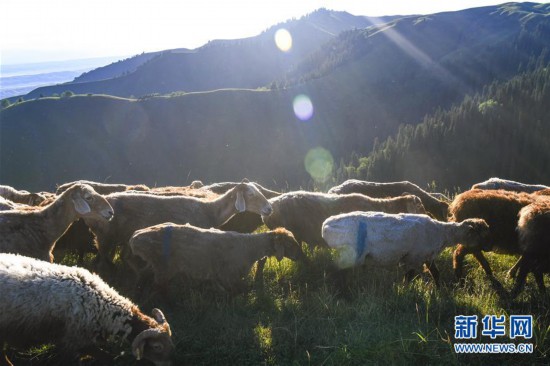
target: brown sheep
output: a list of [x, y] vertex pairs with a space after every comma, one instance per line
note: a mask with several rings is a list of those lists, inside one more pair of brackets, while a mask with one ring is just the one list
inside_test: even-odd
[[328, 247], [323, 237], [321, 230], [323, 221], [333, 215], [355, 211], [379, 211], [389, 213], [426, 213], [419, 197], [409, 195], [385, 199], [376, 199], [360, 194], [332, 194], [302, 191], [296, 191], [283, 194], [278, 197], [270, 199], [274, 212], [269, 216], [263, 218], [264, 223], [271, 229], [279, 227], [284, 227], [291, 231], [299, 242], [304, 241], [311, 247], [318, 246]]
[[[261, 216], [255, 213], [246, 211], [246, 212], [238, 213], [220, 227], [221, 230], [228, 231], [234, 231], [242, 233], [251, 233], [263, 224]], [[238, 183], [232, 182], [225, 182], [221, 183], [216, 183], [205, 186], [202, 188], [211, 191], [215, 193], [222, 194]], [[257, 183], [252, 182], [268, 200], [282, 194], [280, 193], [266, 188]]]
[[73, 185], [77, 183], [82, 184], [86, 184], [92, 187], [98, 194], [106, 195], [117, 192], [122, 192], [130, 190], [137, 191], [149, 191], [149, 187], [140, 184], [138, 185], [114, 184], [102, 183], [84, 180], [77, 181], [71, 182], [60, 185], [57, 189], [56, 192], [57, 196], [62, 193], [66, 190]]
[[53, 261], [52, 251], [56, 240], [66, 231], [70, 224], [80, 218], [89, 218], [106, 225], [113, 216], [113, 209], [105, 199], [94, 191], [92, 187], [84, 184], [76, 184], [62, 194], [48, 206], [26, 210], [15, 210], [0, 212], [0, 252], [9, 253], [16, 253], [48, 261]]
[[151, 194], [162, 196], [188, 196], [200, 198], [205, 199], [216, 199], [220, 195], [209, 190], [202, 188], [193, 188], [189, 186], [185, 186], [181, 187], [177, 186], [164, 186], [162, 187], [155, 187], [146, 193]]
[[543, 276], [544, 273], [550, 273], [550, 199], [543, 199], [530, 204], [521, 209], [517, 227], [519, 238], [519, 245], [522, 255], [517, 265], [519, 272], [514, 287], [511, 292], [511, 299], [515, 298], [522, 290], [529, 272], [533, 272], [536, 282], [541, 293], [545, 293], [545, 288]]
[[[53, 253], [56, 261], [61, 262], [67, 254], [76, 252], [77, 256], [77, 264], [82, 267], [84, 264], [84, 258], [87, 253], [97, 255], [97, 249], [94, 243], [95, 237], [82, 218], [79, 218], [77, 221], [73, 222], [63, 234], [55, 243]], [[40, 203], [41, 207], [46, 206], [53, 202], [57, 197], [54, 195], [46, 195], [47, 199]]]
[[[70, 226], [67, 230], [57, 241], [55, 245], [54, 254], [55, 258], [62, 259], [69, 253], [77, 251], [77, 262], [79, 266], [83, 266], [84, 262], [84, 258], [87, 253], [97, 254], [97, 249], [94, 243], [95, 236], [83, 220], [79, 219]], [[144, 192], [148, 194], [154, 194], [171, 196], [172, 195], [184, 195], [202, 198], [212, 199], [220, 196], [209, 191], [197, 189], [203, 184], [199, 181], [195, 181], [188, 187], [156, 187], [149, 190], [146, 186], [140, 185], [129, 186], [122, 184], [107, 184], [92, 182], [99, 189], [105, 192], [116, 191], [121, 191], [129, 193]], [[72, 182], [59, 187], [57, 191], [61, 192], [74, 183]], [[50, 202], [54, 199], [43, 201], [42, 205]], [[96, 258], [95, 265], [99, 263], [99, 258]]]
[[215, 229], [206, 229], [188, 225], [178, 225], [171, 223], [165, 223], [136, 231], [130, 240], [130, 247], [133, 254], [139, 257], [153, 268], [155, 285], [166, 294], [166, 287], [171, 279], [178, 275], [182, 275], [188, 280], [211, 280], [228, 292], [233, 293], [241, 292], [246, 289], [246, 285], [242, 278], [248, 273], [255, 262], [267, 256], [275, 256], [279, 261], [284, 257], [294, 260], [306, 261], [306, 258], [301, 247], [290, 232], [281, 228], [268, 232], [256, 234], [245, 234], [233, 232], [227, 232]]
[[116, 193], [106, 196], [107, 201], [112, 205], [117, 213], [111, 222], [107, 223], [93, 219], [85, 219], [86, 224], [90, 227], [96, 236], [101, 265], [110, 266], [116, 246], [121, 246], [125, 249], [130, 238], [136, 230], [166, 222], [174, 222], [180, 224], [188, 223], [201, 227], [219, 227], [238, 212], [251, 211], [258, 214], [267, 215], [271, 214], [272, 209], [270, 204], [254, 185], [243, 182], [214, 200], [202, 200], [194, 197], [184, 196], [161, 196], [148, 194], [130, 193]]
[[436, 198], [415, 184], [407, 181], [397, 182], [390, 182], [384, 183], [372, 182], [350, 179], [341, 184], [330, 189], [328, 193], [340, 194], [359, 193], [370, 197], [377, 198], [397, 197], [406, 194], [414, 195], [420, 198], [428, 214], [441, 221], [446, 221], [447, 217], [448, 203]]
[[[502, 190], [485, 190], [473, 189], [465, 192], [457, 196], [451, 204], [449, 208], [450, 221], [459, 222], [471, 218], [482, 218], [488, 223], [490, 229], [489, 240], [490, 248], [486, 251], [492, 251], [497, 253], [515, 255], [522, 253], [518, 245], [518, 236], [516, 230], [519, 210], [540, 198], [529, 194]], [[496, 282], [489, 264], [483, 255], [481, 248], [468, 248], [459, 244], [453, 254], [453, 267], [457, 278], [462, 281], [464, 277], [463, 270], [464, 255], [473, 254], [491, 280]]]
[[[202, 185], [201, 181], [194, 181], [190, 186], [180, 187], [161, 187], [153, 188], [147, 193], [163, 195], [184, 195], [212, 200], [227, 192], [230, 188], [231, 189], [240, 183], [230, 182], [216, 183], [206, 186]], [[219, 228], [225, 231], [234, 231], [242, 233], [251, 233], [263, 224], [260, 214], [248, 211], [244, 211], [236, 214]], [[268, 199], [281, 195], [281, 193], [268, 189], [253, 181], [252, 184]]]

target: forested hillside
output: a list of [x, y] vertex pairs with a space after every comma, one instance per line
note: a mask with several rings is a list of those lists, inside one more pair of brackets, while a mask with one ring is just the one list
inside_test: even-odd
[[550, 184], [550, 68], [540, 66], [534, 71], [522, 74], [505, 83], [494, 83], [484, 89], [483, 93], [466, 97], [462, 103], [448, 110], [441, 110], [425, 118], [421, 125], [403, 125], [396, 135], [377, 145], [369, 156], [358, 159], [349, 167], [340, 171], [340, 180], [351, 177], [369, 180], [389, 181], [406, 179], [421, 183], [428, 183], [435, 181], [438, 186], [451, 189], [455, 187], [468, 188], [474, 183], [493, 176], [530, 182]]

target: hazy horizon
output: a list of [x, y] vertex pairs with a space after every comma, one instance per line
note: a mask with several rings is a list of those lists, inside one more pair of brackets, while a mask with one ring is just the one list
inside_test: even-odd
[[458, 0], [445, 2], [430, 0], [421, 2], [395, 1], [378, 4], [348, 0], [307, 0], [303, 2], [255, 0], [239, 0], [229, 3], [217, 0], [190, 0], [184, 4], [171, 0], [136, 3], [125, 0], [114, 2], [101, 0], [91, 3], [80, 0], [60, 0], [53, 4], [37, 0], [8, 0], [4, 8], [0, 31], [4, 35], [0, 41], [0, 64], [20, 64], [92, 58], [119, 55], [131, 55], [177, 48], [195, 49], [215, 39], [237, 39], [255, 36], [275, 25], [295, 18], [299, 18], [320, 8], [347, 12], [354, 15], [371, 17], [393, 15], [426, 14], [499, 4], [503, 1], [485, 0]]

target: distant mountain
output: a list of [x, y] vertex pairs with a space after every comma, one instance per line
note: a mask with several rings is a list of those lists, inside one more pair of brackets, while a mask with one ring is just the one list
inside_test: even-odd
[[23, 95], [39, 87], [65, 82], [73, 79], [79, 75], [82, 74], [83, 70], [78, 71], [64, 71], [52, 72], [30, 75], [26, 75], [6, 77], [0, 77], [0, 83], [1, 87], [0, 92], [0, 99], [8, 98]]
[[9, 98], [24, 95], [37, 88], [43, 86], [70, 82], [83, 73], [87, 72], [99, 66], [105, 65], [110, 63], [117, 59], [117, 57], [100, 57], [98, 58], [77, 59], [71, 60], [55, 61], [21, 64], [0, 64], [0, 99]]
[[100, 67], [94, 69], [84, 73], [77, 77], [71, 82], [75, 83], [81, 83], [97, 81], [119, 77], [133, 72], [140, 66], [146, 62], [160, 54], [160, 52], [151, 52], [147, 53], [144, 53]]
[[[307, 184], [310, 178], [304, 167], [305, 155], [319, 146], [329, 151], [336, 162], [354, 152], [364, 156], [372, 151], [375, 140], [382, 141], [397, 132], [401, 123], [420, 123], [424, 115], [462, 101], [466, 93], [474, 94], [495, 80], [508, 80], [537, 62], [547, 63], [550, 41], [550, 4], [509, 3], [504, 5], [422, 16], [389, 19], [387, 24], [339, 31], [336, 27], [327, 32], [334, 14], [347, 17], [345, 13], [322, 11], [311, 14], [326, 20], [320, 33], [320, 20], [308, 21], [308, 17], [284, 24], [293, 33], [296, 47], [288, 55], [274, 49], [272, 28], [257, 37], [236, 41], [216, 41], [189, 53], [164, 52], [151, 59], [126, 76], [90, 83], [73, 84], [69, 89], [76, 93], [75, 85], [95, 85], [99, 90], [133, 90], [136, 96], [147, 92], [146, 85], [156, 85], [163, 92], [173, 91], [184, 81], [188, 88], [218, 89], [226, 85], [271, 86], [255, 90], [230, 89], [133, 100], [96, 96], [78, 96], [67, 98], [44, 98], [14, 105], [2, 110], [0, 137], [0, 181], [42, 189], [51, 188], [52, 184], [79, 178], [165, 184], [182, 184], [192, 179], [215, 180], [236, 180], [246, 176], [272, 186], [296, 187]], [[306, 123], [294, 116], [293, 99], [302, 94], [309, 96], [313, 107], [313, 117]], [[290, 25], [303, 27], [302, 31], [292, 30]]]
[[[41, 94], [47, 96], [69, 90], [78, 94], [95, 93], [129, 97], [157, 93], [164, 94], [179, 91], [204, 91], [225, 88], [256, 88], [264, 86], [283, 75], [295, 64], [330, 39], [335, 37], [344, 30], [364, 28], [393, 18], [370, 18], [351, 15], [345, 12], [337, 12], [321, 9], [297, 20], [293, 20], [274, 26], [257, 36], [238, 40], [219, 40], [210, 42], [204, 46], [195, 50], [169, 50], [154, 54], [147, 54], [106, 67], [102, 73], [100, 69], [90, 73], [91, 78], [85, 77], [76, 79], [74, 83], [70, 83], [38, 89], [28, 94], [26, 98], [35, 98]], [[291, 51], [284, 53], [278, 50], [274, 42], [274, 34], [280, 28], [286, 28], [293, 36], [293, 45]]]

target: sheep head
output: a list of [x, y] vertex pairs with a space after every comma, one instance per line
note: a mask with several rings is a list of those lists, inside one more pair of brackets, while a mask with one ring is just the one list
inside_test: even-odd
[[104, 220], [110, 220], [113, 216], [113, 209], [106, 199], [95, 191], [92, 187], [86, 184], [76, 184], [66, 190], [64, 194], [70, 198], [74, 206], [77, 216], [85, 218], [92, 217], [98, 217]]
[[245, 179], [231, 190], [230, 191], [231, 197], [235, 198], [235, 209], [239, 212], [249, 211], [264, 216], [268, 216], [272, 213], [272, 209], [271, 205], [262, 193], [258, 190], [254, 184], [247, 182], [249, 181]]
[[38, 206], [43, 202], [46, 200], [46, 196], [41, 193], [31, 193], [29, 196], [29, 205], [34, 206]]
[[156, 328], [147, 329], [138, 334], [132, 343], [132, 352], [138, 361], [145, 358], [151, 361], [158, 366], [171, 366], [170, 355], [174, 347], [171, 338], [171, 334], [170, 327], [165, 318], [163, 313], [159, 309], [153, 308], [152, 313], [153, 317], [158, 324]]
[[414, 195], [410, 194], [407, 194], [404, 196], [408, 198], [406, 205], [408, 214], [409, 213], [420, 214], [426, 214], [426, 211], [424, 206], [420, 198]]
[[309, 260], [303, 252], [300, 244], [296, 240], [291, 232], [283, 228], [278, 228], [273, 231], [273, 235], [275, 235], [273, 242], [273, 246], [274, 254], [278, 261], [282, 260], [284, 256], [285, 257], [295, 261], [307, 262]]
[[491, 244], [489, 240], [488, 241], [490, 232], [488, 224], [482, 219], [474, 218], [464, 220], [460, 224], [461, 228], [466, 231], [461, 239], [461, 244], [468, 247], [480, 248], [485, 251], [491, 249]]

